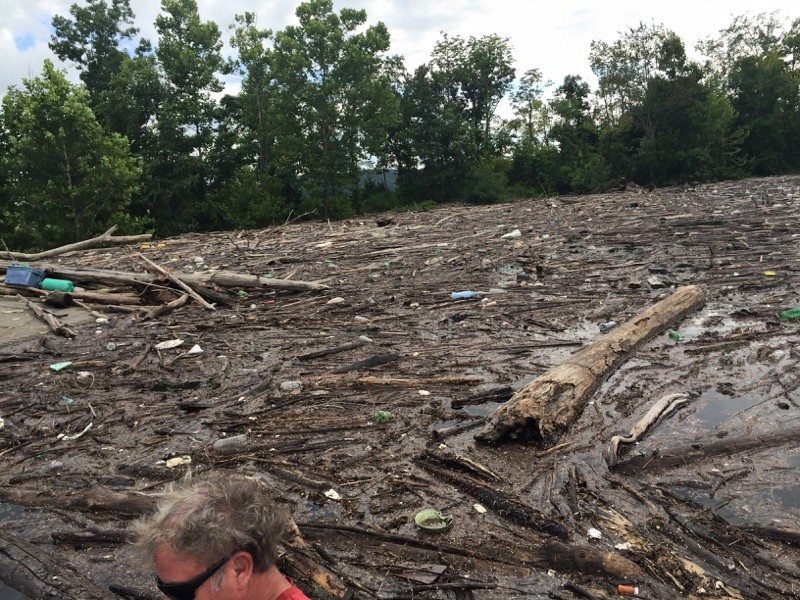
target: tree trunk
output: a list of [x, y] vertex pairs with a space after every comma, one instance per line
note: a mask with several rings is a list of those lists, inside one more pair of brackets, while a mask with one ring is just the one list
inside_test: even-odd
[[678, 322], [704, 303], [704, 293], [698, 286], [686, 286], [678, 289], [670, 296], [647, 309], [610, 332], [600, 336], [594, 343], [573, 355], [564, 363], [552, 368], [515, 394], [512, 399], [491, 414], [484, 429], [475, 437], [482, 442], [495, 443], [508, 436], [529, 438], [544, 445], [553, 445], [567, 431], [582, 412], [590, 398], [606, 378], [618, 368], [638, 347]]

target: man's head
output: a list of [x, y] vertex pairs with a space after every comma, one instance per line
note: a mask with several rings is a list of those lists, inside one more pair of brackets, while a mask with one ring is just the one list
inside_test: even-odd
[[176, 600], [232, 600], [244, 597], [253, 576], [267, 571], [274, 565], [278, 545], [289, 532], [289, 523], [286, 515], [269, 497], [267, 486], [255, 479], [241, 476], [217, 476], [185, 486], [173, 487], [166, 493], [155, 514], [134, 524], [133, 531], [138, 546], [152, 558], [160, 590]]

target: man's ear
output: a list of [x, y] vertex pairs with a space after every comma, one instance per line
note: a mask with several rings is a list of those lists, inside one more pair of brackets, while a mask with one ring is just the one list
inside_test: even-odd
[[234, 577], [237, 589], [241, 591], [246, 588], [248, 583], [254, 572], [254, 564], [252, 556], [248, 551], [240, 551], [232, 555], [231, 562], [234, 573]]

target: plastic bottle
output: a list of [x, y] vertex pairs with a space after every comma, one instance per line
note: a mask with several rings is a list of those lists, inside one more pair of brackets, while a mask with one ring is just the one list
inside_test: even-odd
[[74, 292], [75, 286], [72, 281], [68, 280], [46, 278], [42, 280], [40, 285], [41, 289], [48, 291], [59, 291], [69, 293]]

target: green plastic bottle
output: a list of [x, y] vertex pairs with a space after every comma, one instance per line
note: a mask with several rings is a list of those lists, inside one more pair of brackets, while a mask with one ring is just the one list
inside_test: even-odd
[[800, 320], [800, 307], [795, 308], [787, 310], [781, 313], [780, 316], [781, 320]]
[[47, 291], [59, 291], [69, 293], [74, 292], [75, 286], [72, 281], [68, 280], [46, 278], [41, 281], [40, 288]]

